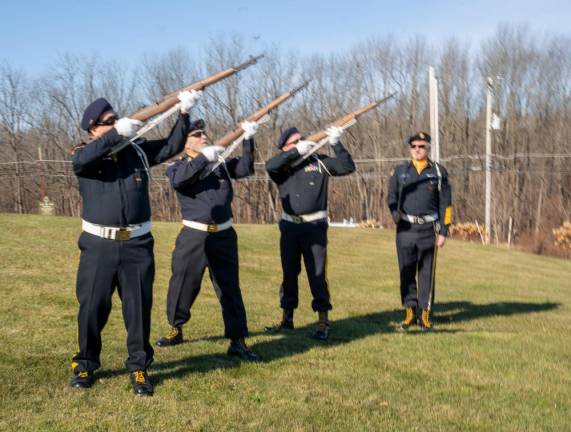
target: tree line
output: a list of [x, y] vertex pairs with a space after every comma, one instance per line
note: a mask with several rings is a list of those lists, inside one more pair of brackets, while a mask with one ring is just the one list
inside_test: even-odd
[[[192, 116], [205, 118], [210, 136], [215, 139], [232, 129], [241, 119], [304, 80], [312, 79], [310, 86], [291, 101], [281, 106], [256, 135], [256, 174], [235, 184], [234, 220], [244, 223], [273, 223], [280, 215], [278, 191], [265, 173], [263, 162], [277, 152], [275, 144], [281, 131], [293, 125], [310, 135], [344, 114], [395, 91], [396, 97], [361, 119], [341, 137], [358, 164], [353, 176], [332, 179], [329, 210], [332, 220], [350, 219], [391, 227], [390, 216], [385, 202], [391, 168], [408, 158], [407, 137], [414, 132], [429, 129], [428, 66], [434, 65], [439, 84], [441, 161], [448, 169], [453, 187], [454, 221], [462, 222], [484, 221], [485, 133], [485, 94], [487, 77], [494, 78], [494, 110], [501, 118], [501, 128], [493, 132], [492, 176], [493, 180], [492, 237], [498, 241], [515, 240], [530, 233], [547, 233], [571, 217], [571, 154], [567, 135], [571, 121], [571, 39], [566, 36], [533, 34], [528, 28], [503, 25], [476, 47], [451, 39], [435, 47], [419, 36], [404, 40], [393, 38], [370, 38], [340, 53], [304, 55], [283, 51], [277, 46], [265, 47], [265, 58], [257, 65], [208, 89]], [[37, 213], [39, 201], [46, 195], [54, 202], [56, 214], [79, 216], [81, 203], [69, 160], [72, 146], [88, 139], [79, 126], [83, 109], [96, 98], [104, 95], [121, 115], [128, 115], [185, 85], [257, 54], [243, 37], [213, 39], [199, 54], [178, 48], [159, 55], [146, 55], [136, 66], [73, 54], [64, 55], [40, 76], [30, 76], [16, 66], [4, 62], [0, 67], [0, 183], [4, 192], [0, 197], [0, 212]], [[180, 220], [175, 194], [164, 175], [165, 166], [154, 167], [151, 191], [154, 220]], [[166, 135], [170, 124], [159, 127], [156, 135]]]

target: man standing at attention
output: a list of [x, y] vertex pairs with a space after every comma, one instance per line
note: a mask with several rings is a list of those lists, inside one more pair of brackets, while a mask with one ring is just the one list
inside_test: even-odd
[[444, 246], [452, 216], [451, 201], [451, 188], [449, 183], [447, 170], [440, 164], [432, 161], [428, 158], [431, 138], [426, 132], [420, 132], [408, 138], [411, 160], [396, 167], [390, 178], [388, 197], [388, 204], [393, 220], [397, 226], [396, 243], [400, 274], [400, 284], [401, 300], [405, 310], [405, 318], [400, 325], [400, 329], [405, 331], [418, 322], [421, 330], [426, 331], [432, 330], [433, 325], [430, 319], [430, 313], [434, 302], [436, 257], [438, 249]]

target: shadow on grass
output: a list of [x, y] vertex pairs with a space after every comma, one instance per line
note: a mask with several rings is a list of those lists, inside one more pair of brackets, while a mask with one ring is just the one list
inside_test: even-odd
[[[332, 321], [330, 337], [326, 342], [317, 341], [308, 337], [314, 329], [314, 325], [309, 325], [275, 336], [268, 336], [267, 340], [255, 344], [253, 348], [263, 359], [265, 363], [306, 352], [315, 347], [328, 347], [335, 346], [377, 334], [394, 333], [403, 315], [401, 308], [393, 310], [384, 311]], [[516, 302], [484, 304], [480, 305], [469, 302], [449, 302], [436, 305], [434, 321], [437, 327], [434, 333], [455, 333], [464, 331], [459, 328], [438, 328], [438, 324], [452, 324], [481, 318], [543, 312], [556, 309], [560, 303], [520, 303]], [[164, 380], [180, 378], [193, 373], [207, 373], [214, 370], [233, 368], [240, 366], [240, 361], [223, 353], [217, 354], [198, 355], [165, 362], [155, 361], [151, 378], [155, 385], [160, 385]], [[102, 370], [97, 376], [103, 378], [124, 374], [125, 370]], [[216, 341], [224, 338], [213, 336], [200, 339]], [[422, 334], [417, 331], [410, 334]], [[156, 349], [160, 356], [161, 349]]]
[[460, 322], [472, 320], [484, 317], [505, 316], [543, 312], [555, 309], [559, 307], [561, 303], [553, 303], [549, 302], [543, 303], [531, 303], [507, 302], [484, 304], [475, 304], [466, 301], [450, 302], [435, 305], [435, 323], [441, 323]]

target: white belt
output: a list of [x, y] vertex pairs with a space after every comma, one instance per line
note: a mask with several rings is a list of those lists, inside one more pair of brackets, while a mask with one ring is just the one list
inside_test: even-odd
[[213, 233], [221, 231], [228, 229], [232, 226], [232, 219], [229, 220], [221, 224], [206, 224], [194, 221], [184, 220], [182, 221], [183, 225], [187, 226], [187, 227], [206, 232]]
[[324, 219], [327, 219], [327, 211], [323, 210], [312, 213], [303, 215], [291, 215], [283, 212], [281, 218], [286, 221], [294, 223], [298, 223], [311, 222]]
[[423, 224], [433, 222], [438, 220], [438, 215], [436, 214], [421, 216], [417, 216], [405, 214], [404, 213], [400, 215], [403, 217], [401, 218], [413, 224]]
[[102, 238], [122, 241], [137, 237], [143, 236], [151, 231], [151, 222], [149, 221], [136, 225], [132, 225], [125, 227], [110, 227], [94, 224], [82, 219], [82, 229], [86, 232]]

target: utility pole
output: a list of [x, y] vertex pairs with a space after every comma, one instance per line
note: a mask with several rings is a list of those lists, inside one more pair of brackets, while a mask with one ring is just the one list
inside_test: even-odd
[[434, 68], [429, 65], [429, 77], [428, 81], [429, 87], [429, 101], [430, 123], [430, 133], [432, 138], [431, 155], [431, 159], [436, 162], [440, 161], [439, 131], [439, 121], [438, 98], [438, 82], [435, 77]]
[[39, 193], [39, 198], [40, 202], [42, 202], [45, 196], [45, 188], [46, 190], [45, 183], [43, 159], [41, 145], [38, 145], [38, 160], [41, 172], [40, 176]]
[[493, 92], [493, 81], [491, 77], [487, 77], [487, 84], [486, 107], [485, 129], [486, 127], [485, 136], [485, 149], [486, 153], [485, 160], [485, 236], [486, 244], [490, 244], [491, 238], [491, 191], [492, 187], [491, 168], [491, 160], [492, 146], [491, 142], [492, 114]]

